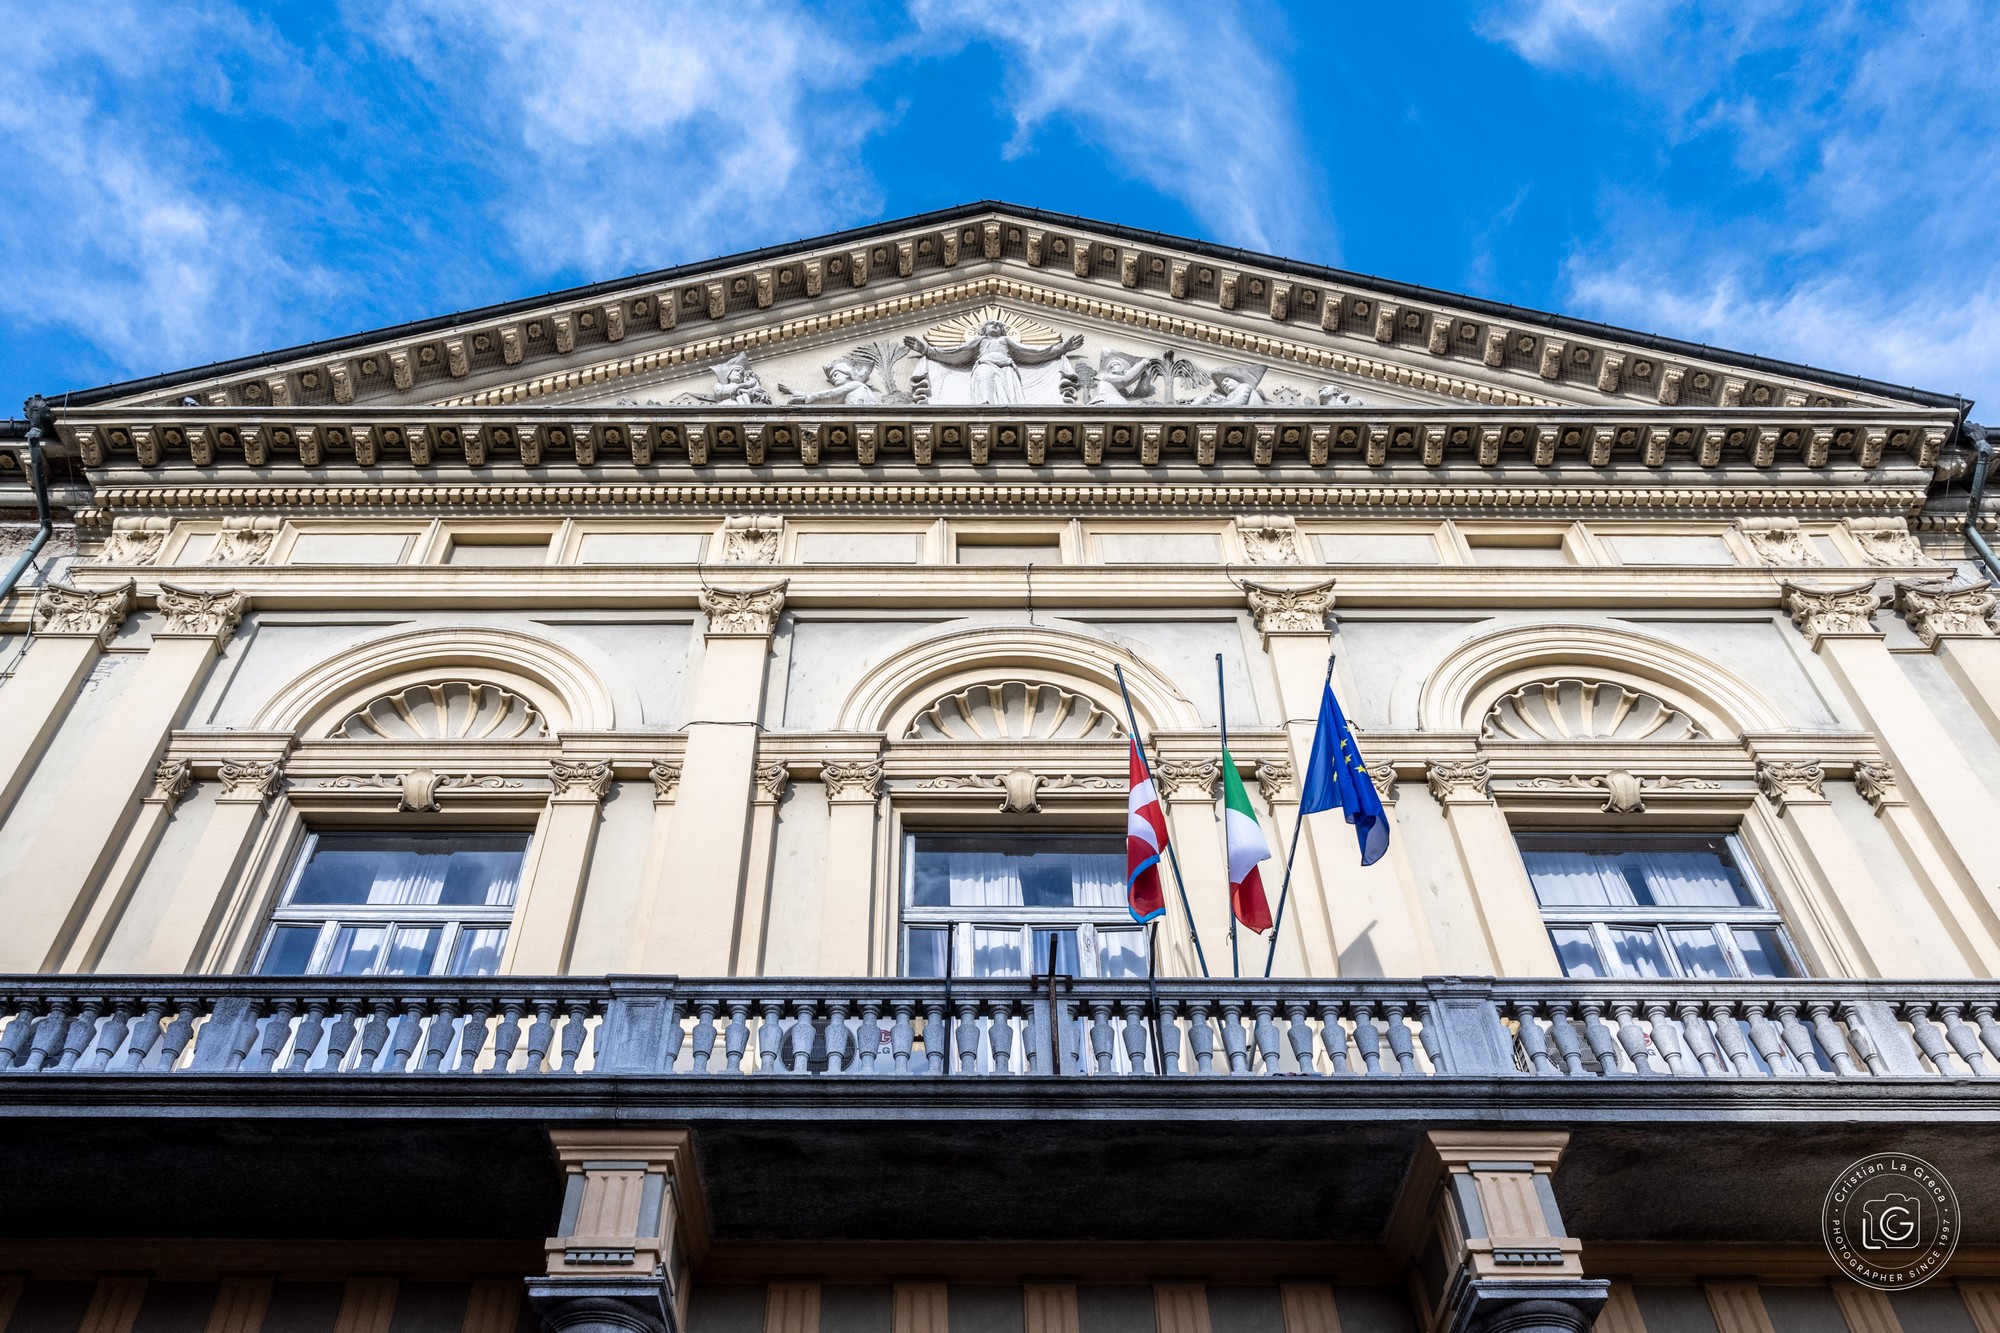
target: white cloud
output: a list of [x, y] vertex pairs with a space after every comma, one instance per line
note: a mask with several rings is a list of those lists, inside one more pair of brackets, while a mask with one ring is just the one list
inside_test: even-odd
[[1567, 63], [1588, 51], [1629, 50], [1645, 38], [1676, 0], [1508, 0], [1483, 18], [1480, 25], [1483, 34], [1508, 45], [1524, 58], [1537, 65]]
[[1017, 128], [1009, 152], [1023, 152], [1055, 122], [1068, 122], [1105, 153], [1108, 166], [1182, 202], [1224, 242], [1285, 252], [1325, 233], [1312, 202], [1319, 184], [1298, 134], [1286, 75], [1273, 62], [1263, 35], [1233, 3], [1191, 9], [1157, 0], [1074, 0], [1060, 5], [1028, 4], [1023, 0], [912, 0], [911, 11], [926, 32], [942, 40], [990, 42], [1007, 62], [1003, 85]]

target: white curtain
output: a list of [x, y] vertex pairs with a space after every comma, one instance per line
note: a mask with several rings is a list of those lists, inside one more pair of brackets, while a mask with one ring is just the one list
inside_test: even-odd
[[1075, 905], [1081, 907], [1117, 907], [1126, 905], [1126, 888], [1122, 860], [1113, 856], [1081, 855], [1070, 862]]
[[950, 905], [954, 906], [983, 907], [1020, 906], [1024, 902], [1022, 886], [1014, 865], [1014, 859], [998, 853], [954, 852], [946, 857]]

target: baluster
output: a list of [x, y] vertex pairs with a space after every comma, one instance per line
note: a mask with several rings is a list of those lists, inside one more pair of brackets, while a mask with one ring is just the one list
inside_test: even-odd
[[143, 1012], [132, 1019], [123, 1054], [113, 1068], [121, 1073], [140, 1070], [161, 1037], [166, 1005], [164, 998], [145, 1000]]
[[856, 1039], [856, 1055], [854, 1063], [854, 1072], [865, 1075], [874, 1074], [881, 1043], [881, 1001], [871, 997], [860, 1001], [861, 1014]]
[[1787, 1049], [1794, 1055], [1800, 1068], [1808, 1075], [1825, 1075], [1828, 1071], [1824, 1070], [1812, 1048], [1811, 1036], [1798, 1018], [1799, 1003], [1795, 1001], [1780, 1001], [1776, 1006], [1781, 1030]]
[[1308, 1006], [1304, 1000], [1286, 1000], [1284, 1006], [1287, 1023], [1286, 1037], [1298, 1072], [1304, 1076], [1316, 1076], [1318, 1072], [1313, 1058], [1314, 1036], [1308, 1017]]
[[417, 1072], [426, 1073], [439, 1072], [456, 1033], [457, 1003], [456, 999], [445, 999], [436, 1002], [426, 1027], [425, 1038], [419, 1058]]
[[900, 998], [894, 1002], [894, 1019], [891, 1035], [892, 1072], [898, 1075], [907, 1075], [911, 1073], [911, 1061], [915, 1043], [914, 1002]]
[[358, 998], [345, 998], [338, 1001], [338, 1012], [327, 1035], [327, 1053], [321, 1072], [337, 1073], [342, 1071], [357, 1031], [362, 1004]]
[[827, 1069], [828, 1074], [840, 1074], [847, 1066], [846, 1052], [849, 1033], [846, 1025], [848, 1002], [840, 997], [829, 1001], [826, 1031]]
[[[493, 1059], [486, 1072], [490, 1074], [503, 1074], [510, 1071], [514, 1055], [521, 1039], [521, 1021], [526, 1006], [517, 998], [509, 998], [502, 1003], [500, 1019], [494, 1035], [494, 1050]], [[674, 1022], [670, 1013], [668, 1020], [670, 1029]]]
[[793, 1008], [794, 1018], [789, 1035], [792, 1067], [791, 1072], [801, 1075], [808, 1073], [812, 1051], [816, 1035], [816, 1006], [812, 1000], [795, 1001]]
[[774, 1074], [782, 1072], [780, 1064], [784, 1042], [783, 1005], [782, 1000], [768, 999], [761, 1004], [762, 1020], [759, 1028], [758, 1051], [759, 1073]]
[[992, 1056], [993, 1073], [1003, 1075], [1011, 1073], [1015, 1044], [1015, 1035], [1012, 1024], [1012, 1005], [1004, 999], [997, 999], [989, 1006], [988, 1039]]
[[1559, 1073], [1549, 1056], [1546, 1038], [1536, 1015], [1536, 1005], [1531, 1001], [1516, 1001], [1512, 1007], [1516, 1023], [1518, 1041], [1530, 1067], [1529, 1072], [1538, 1075], [1551, 1076]]
[[1995, 1004], [1981, 1002], [1973, 1006], [1973, 1011], [1983, 1043], [1988, 1053], [1997, 1060], [2000, 1060], [2000, 1022], [1995, 1022]]
[[556, 1005], [553, 1000], [544, 998], [534, 1001], [535, 1020], [530, 1026], [527, 1040], [528, 1044], [527, 1057], [523, 1072], [538, 1075], [544, 1071], [548, 1052], [555, 1040], [555, 1023]]
[[9, 1070], [23, 1067], [26, 1063], [36, 1024], [35, 1005], [31, 1000], [23, 999], [14, 1004], [15, 1012], [5, 1031], [4, 1038], [0, 1038], [0, 1070]]
[[362, 1032], [360, 1057], [356, 1066], [356, 1073], [373, 1073], [389, 1038], [392, 1022], [393, 1004], [385, 999], [377, 999], [370, 1004], [370, 1016]]
[[1179, 1001], [1171, 999], [1162, 999], [1159, 1003], [1159, 1017], [1158, 1034], [1160, 1043], [1159, 1068], [1164, 1075], [1178, 1075], [1183, 1073]]
[[1149, 1043], [1146, 1005], [1143, 999], [1131, 998], [1126, 1001], [1123, 1010], [1124, 1025], [1123, 1038], [1130, 1072], [1134, 1075], [1143, 1075], [1147, 1073]]
[[1948, 1002], [1938, 1006], [1943, 1019], [1946, 1036], [1951, 1045], [1974, 1076], [1985, 1077], [1988, 1071], [1979, 1047], [1978, 1037], [1961, 1017], [1962, 1003]]
[[925, 1018], [922, 1037], [929, 1074], [943, 1076], [949, 1053], [950, 1037], [946, 1029], [946, 1008], [942, 998], [924, 1000]]
[[493, 1002], [486, 998], [477, 998], [472, 1001], [461, 1032], [458, 1056], [454, 1072], [469, 1074], [476, 1072], [478, 1061], [484, 1049], [494, 1008]]
[[713, 1053], [717, 1038], [715, 1022], [718, 1006], [714, 1000], [704, 999], [696, 1005], [697, 1019], [691, 1037], [692, 1064], [690, 1072], [696, 1074], [706, 1074], [712, 1072]]
[[567, 1020], [564, 1025], [561, 1041], [561, 1061], [557, 1072], [578, 1073], [583, 1052], [589, 1033], [588, 1021], [591, 1016], [591, 1004], [586, 1000], [576, 999], [567, 1004]]
[[1111, 1026], [1111, 1003], [1106, 999], [1093, 999], [1089, 1005], [1091, 1023], [1090, 1028], [1090, 1046], [1098, 1074], [1111, 1074], [1113, 1065], [1113, 1034]]
[[262, 1024], [262, 1038], [240, 1067], [247, 1072], [271, 1072], [280, 1053], [284, 1051], [291, 1036], [291, 1024], [300, 1004], [297, 999], [288, 996], [274, 1000], [271, 1014]]
[[1234, 1075], [1246, 1074], [1248, 1070], [1248, 1058], [1242, 1015], [1243, 1006], [1240, 999], [1226, 998], [1221, 1003], [1221, 1033], [1230, 1073]]
[[1665, 1000], [1649, 1000], [1644, 1003], [1655, 1052], [1664, 1059], [1667, 1071], [1671, 1075], [1685, 1076], [1690, 1073], [1682, 1036]]
[[1865, 1017], [1855, 1000], [1842, 1001], [1840, 1012], [1850, 1043], [1872, 1076], [1884, 1076], [1888, 1072], [1885, 1060], [1881, 1055], [1877, 1044], [1867, 1026]]
[[1251, 1031], [1256, 1047], [1261, 1074], [1269, 1076], [1282, 1073], [1282, 1053], [1277, 1029], [1274, 1020], [1274, 1003], [1262, 998], [1252, 1001], [1253, 1018]]
[[32, 1043], [22, 1067], [28, 1072], [39, 1072], [47, 1065], [51, 1056], [56, 1053], [69, 1027], [71, 1001], [66, 997], [59, 997], [48, 1002], [47, 1010], [37, 1024]]
[[1342, 1007], [1338, 1001], [1322, 1000], [1316, 1006], [1320, 1024], [1320, 1044], [1329, 1061], [1331, 1074], [1337, 1076], [1353, 1072], [1348, 1055], [1348, 1029], [1342, 1021]]
[[1190, 1041], [1196, 1063], [1196, 1073], [1205, 1075], [1213, 1073], [1214, 1049], [1214, 1034], [1210, 1022], [1208, 1001], [1201, 999], [1189, 1002]]
[[404, 1001], [392, 1034], [387, 1062], [383, 1072], [400, 1074], [410, 1072], [413, 1058], [417, 1053], [419, 1043], [424, 1034], [424, 1005], [413, 999]]
[[1751, 1045], [1767, 1066], [1771, 1077], [1785, 1077], [1788, 1072], [1782, 1040], [1766, 1014], [1767, 1003], [1763, 1001], [1746, 1001], [1743, 1006], [1744, 1017], [1748, 1024]]
[[1719, 1076], [1728, 1072], [1717, 1049], [1715, 1038], [1709, 1029], [1699, 1002], [1692, 999], [1682, 999], [1678, 1005], [1680, 1032], [1687, 1046], [1693, 1053], [1699, 1065], [1701, 1074], [1708, 1076]]
[[1549, 1001], [1547, 1008], [1550, 1022], [1548, 1031], [1562, 1059], [1566, 1076], [1579, 1077], [1586, 1074], [1582, 1045], [1575, 1022], [1570, 1014], [1568, 1001]]
[[1956, 1077], [1943, 1039], [1930, 1020], [1930, 1004], [1919, 1001], [1903, 1004], [1904, 1016], [1911, 1026], [1913, 1036], [1923, 1053], [1930, 1061], [1941, 1077]]
[[664, 1003], [663, 1026], [664, 1043], [661, 1058], [660, 1073], [667, 1075], [678, 1073], [678, 1061], [687, 1036], [682, 1025], [686, 1006], [678, 996], [668, 996]]
[[1613, 1077], [1625, 1074], [1617, 1042], [1603, 1018], [1603, 1002], [1594, 1000], [1584, 1000], [1580, 1006], [1585, 1037], [1599, 1064], [1601, 1076]]
[[1635, 1074], [1645, 1076], [1660, 1072], [1650, 1053], [1647, 1034], [1637, 1021], [1635, 1002], [1614, 1001], [1612, 1007], [1617, 1024], [1616, 1032], [1621, 1046], [1630, 1060]]
[[[1447, 1075], [1451, 1073], [1448, 1050], [1441, 1039], [1443, 1024], [1434, 1000], [1427, 998], [1419, 1004], [1412, 1034], [1431, 1061], [1432, 1074]], [[1497, 1003], [1492, 1011], [1495, 1022], [1500, 1021]]]
[[87, 1047], [96, 1035], [99, 1017], [103, 1009], [103, 999], [87, 998], [65, 1034], [57, 1069], [61, 1071], [73, 1070]]
[[734, 1000], [729, 1002], [730, 1019], [725, 1036], [724, 1072], [738, 1076], [744, 1073], [743, 1058], [748, 1047], [750, 1032], [748, 1020], [751, 1006], [748, 1001]]
[[958, 1017], [955, 1032], [958, 1065], [960, 1074], [977, 1074], [980, 1054], [980, 1032], [978, 1024], [978, 1005], [976, 1000], [960, 996], [957, 1009]]
[[175, 1013], [173, 1019], [167, 1025], [145, 1067], [153, 1070], [172, 1071], [179, 1066], [183, 1056], [191, 1053], [197, 1025], [201, 1017], [201, 1002], [184, 998], [173, 1002]]
[[1409, 1026], [1405, 1002], [1398, 1000], [1389, 1000], [1384, 1005], [1388, 1042], [1402, 1074], [1409, 1075], [1418, 1073], [1412, 1041], [1413, 1035]]
[[330, 1003], [327, 999], [314, 997], [306, 1002], [306, 1011], [296, 1032], [292, 1051], [285, 1064], [285, 1071], [296, 1073], [305, 1071], [317, 1049], [325, 1028], [325, 1016]]
[[1715, 1000], [1708, 1004], [1708, 1013], [1713, 1022], [1716, 1037], [1731, 1066], [1731, 1072], [1740, 1077], [1753, 1077], [1757, 1074], [1755, 1058], [1746, 1044], [1744, 1027], [1737, 1017], [1735, 1006], [1729, 1001]]
[[131, 1015], [134, 1005], [130, 999], [119, 999], [113, 1003], [112, 1012], [100, 1026], [96, 1040], [80, 1063], [86, 1072], [102, 1071], [130, 1034]]
[[1831, 1002], [1815, 1001], [1809, 1005], [1813, 1034], [1818, 1037], [1820, 1045], [1834, 1062], [1836, 1076], [1856, 1077], [1860, 1072], [1849, 1050], [1846, 1035], [1833, 1019]]
[[1351, 1010], [1354, 1025], [1353, 1034], [1356, 1048], [1363, 1062], [1363, 1073], [1370, 1076], [1383, 1074], [1380, 1055], [1381, 1035], [1376, 1025], [1371, 1002], [1363, 1000], [1354, 1003]]

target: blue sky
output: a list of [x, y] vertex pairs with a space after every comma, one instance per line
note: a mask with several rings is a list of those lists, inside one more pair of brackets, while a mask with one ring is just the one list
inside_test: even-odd
[[1214, 240], [1979, 398], [2000, 408], [2000, 103], [1991, 81], [2000, 5], [1548, 0], [1401, 4], [1258, 0], [912, 0], [881, 4], [644, 0], [228, 4], [228, 0], [0, 0], [15, 47], [0, 113], [0, 166], [10, 186], [0, 216], [0, 413], [23, 397], [205, 362], [987, 197]]

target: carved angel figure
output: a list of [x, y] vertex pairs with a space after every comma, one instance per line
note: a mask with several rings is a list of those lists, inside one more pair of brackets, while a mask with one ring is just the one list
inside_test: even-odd
[[1320, 406], [1349, 405], [1359, 405], [1364, 401], [1330, 384], [1325, 384], [1317, 392], [1317, 400]]
[[979, 405], [1014, 404], [1025, 401], [1019, 367], [1043, 365], [1061, 359], [1082, 345], [1083, 335], [1072, 335], [1051, 346], [1037, 349], [1015, 341], [1002, 321], [990, 320], [980, 326], [977, 335], [956, 347], [939, 347], [922, 338], [906, 337], [904, 342], [914, 352], [941, 365], [971, 371], [972, 402]]
[[717, 405], [770, 405], [772, 401], [760, 378], [751, 366], [747, 353], [739, 353], [711, 368], [717, 383], [713, 391], [694, 391], [681, 395], [682, 400]]
[[1240, 406], [1263, 405], [1266, 400], [1259, 387], [1266, 368], [1237, 365], [1224, 365], [1211, 368], [1210, 374], [1214, 388], [1192, 400], [1195, 405], [1208, 406]]
[[882, 400], [869, 380], [872, 367], [859, 364], [848, 358], [839, 358], [825, 365], [822, 370], [831, 388], [797, 394], [781, 383], [778, 390], [789, 395], [790, 404], [816, 404], [875, 405]]

